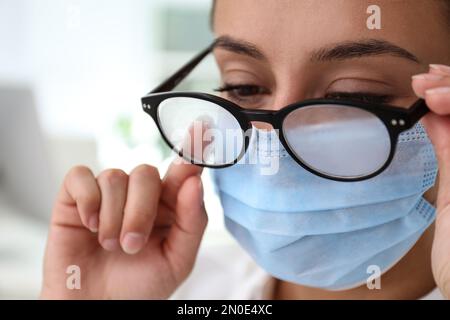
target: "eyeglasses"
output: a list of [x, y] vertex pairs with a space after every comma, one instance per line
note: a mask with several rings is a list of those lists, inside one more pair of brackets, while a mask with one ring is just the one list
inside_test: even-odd
[[170, 92], [214, 49], [214, 42], [157, 87], [141, 99], [143, 110], [153, 118], [165, 142], [184, 159], [196, 165], [212, 168], [224, 168], [237, 163], [244, 155], [248, 148], [253, 129], [251, 121], [270, 123], [276, 131], [280, 141], [291, 157], [303, 168], [321, 177], [338, 181], [358, 181], [368, 179], [379, 174], [388, 167], [394, 156], [398, 137], [400, 133], [413, 127], [429, 110], [424, 100], [420, 99], [407, 109], [390, 105], [339, 99], [319, 99], [307, 100], [289, 105], [277, 111], [245, 109], [230, 101], [221, 97], [205, 93], [193, 92]]

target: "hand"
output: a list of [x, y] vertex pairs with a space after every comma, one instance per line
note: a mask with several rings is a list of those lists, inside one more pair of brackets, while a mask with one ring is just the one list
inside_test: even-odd
[[[162, 182], [156, 169], [145, 164], [134, 169], [129, 176], [120, 170], [106, 170], [96, 178], [87, 167], [75, 167], [67, 175], [58, 196], [53, 210], [44, 264], [44, 278], [41, 297], [61, 299], [167, 299], [186, 277], [192, 269], [203, 233], [207, 223], [207, 217], [203, 203], [203, 191], [200, 178], [201, 168], [178, 161], [171, 165]], [[70, 265], [78, 265], [81, 275], [81, 290], [66, 288], [66, 280], [70, 275], [65, 272]]]
[[432, 112], [426, 115], [422, 120], [428, 134], [434, 146], [439, 164], [439, 186], [437, 198], [437, 214], [435, 226], [435, 233], [432, 251], [432, 264], [433, 274], [438, 287], [446, 298], [450, 300], [450, 67], [439, 65], [431, 65], [429, 73], [420, 75], [413, 77], [413, 88], [417, 95], [424, 98]]

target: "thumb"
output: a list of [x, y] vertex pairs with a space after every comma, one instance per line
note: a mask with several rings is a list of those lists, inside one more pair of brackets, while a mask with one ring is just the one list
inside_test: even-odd
[[168, 260], [178, 279], [183, 278], [188, 275], [193, 266], [202, 237], [207, 224], [207, 216], [203, 199], [203, 186], [200, 176], [195, 175], [186, 179], [180, 188], [178, 193], [175, 211], [175, 220], [168, 235], [163, 244], [163, 249]]
[[177, 157], [170, 165], [162, 181], [162, 193], [161, 197], [163, 201], [167, 206], [173, 210], [175, 210], [180, 190], [184, 183], [187, 179], [193, 176], [200, 176], [202, 172], [203, 168], [199, 166], [187, 163], [181, 158]]
[[437, 212], [433, 245], [432, 250], [432, 261], [433, 273], [437, 284], [444, 296], [448, 299], [450, 299], [450, 237], [449, 239], [450, 230], [450, 165], [440, 167], [439, 182], [439, 187], [437, 199]]

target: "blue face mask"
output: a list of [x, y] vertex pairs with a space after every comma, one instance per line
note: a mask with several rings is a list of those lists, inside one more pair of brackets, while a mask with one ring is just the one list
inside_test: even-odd
[[[226, 227], [257, 263], [276, 278], [302, 285], [331, 290], [343, 290], [364, 284], [369, 276], [368, 267], [374, 265], [383, 273], [400, 260], [411, 248], [434, 219], [436, 209], [422, 197], [423, 193], [434, 185], [437, 172], [437, 163], [433, 148], [422, 126], [419, 122], [411, 129], [400, 134], [395, 156], [389, 167], [375, 178], [356, 182], [341, 182], [324, 179], [309, 172], [297, 164], [282, 147], [274, 131], [254, 130], [247, 153], [237, 164], [231, 167], [212, 171], [214, 182], [224, 210]], [[277, 167], [276, 174], [267, 174]]]

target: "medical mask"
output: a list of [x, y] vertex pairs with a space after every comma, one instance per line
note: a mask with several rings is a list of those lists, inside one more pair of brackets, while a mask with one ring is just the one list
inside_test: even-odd
[[[275, 132], [254, 129], [246, 155], [236, 165], [222, 169], [212, 170], [213, 179], [223, 207], [226, 227], [241, 245], [261, 267], [276, 278], [302, 285], [331, 290], [343, 290], [364, 284], [367, 280], [371, 266], [376, 266], [383, 273], [399, 261], [412, 247], [435, 218], [435, 208], [422, 197], [425, 191], [434, 185], [437, 172], [437, 163], [433, 148], [421, 124], [417, 123], [414, 127], [399, 136], [396, 152], [393, 161], [386, 170], [371, 179], [354, 182], [342, 182], [321, 178], [304, 169], [295, 162], [281, 145]], [[264, 164], [273, 163], [274, 157], [278, 163], [276, 172], [272, 174], [262, 174]], [[248, 161], [249, 156], [261, 161]]]

